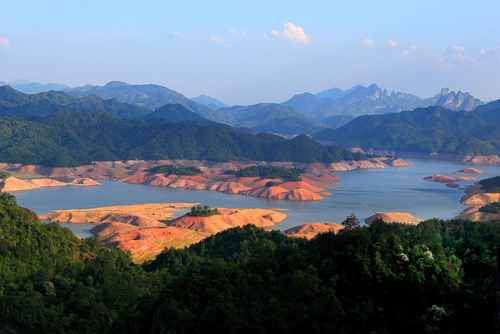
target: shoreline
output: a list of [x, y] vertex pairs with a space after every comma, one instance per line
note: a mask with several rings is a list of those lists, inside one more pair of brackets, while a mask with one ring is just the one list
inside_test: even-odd
[[[0, 170], [6, 170], [13, 176], [0, 182], [3, 191], [18, 191], [35, 189], [48, 186], [61, 186], [74, 183], [74, 181], [69, 183], [55, 182], [56, 179], [80, 179], [90, 180], [88, 184], [99, 185], [93, 179], [108, 179], [116, 181], [164, 187], [218, 191], [231, 194], [236, 194], [282, 200], [294, 200], [301, 201], [320, 200], [332, 194], [326, 190], [334, 188], [333, 183], [341, 180], [331, 174], [335, 172], [359, 169], [365, 169], [412, 166], [411, 163], [399, 159], [383, 158], [373, 158], [368, 160], [358, 161], [344, 161], [336, 163], [309, 163], [246, 161], [219, 162], [192, 160], [144, 160], [110, 161], [95, 162], [91, 165], [65, 168], [54, 168], [36, 165], [27, 165], [8, 163], [0, 163]], [[303, 181], [292, 182], [281, 179], [241, 178], [230, 175], [223, 174], [224, 171], [241, 169], [250, 166], [274, 166], [286, 168], [300, 168], [306, 172], [300, 175]], [[150, 173], [144, 171], [150, 168], [166, 164], [187, 167], [196, 167], [204, 172], [193, 176], [169, 175], [162, 173]], [[268, 181], [278, 182], [278, 186], [265, 186]], [[10, 187], [5, 184], [10, 183]]]

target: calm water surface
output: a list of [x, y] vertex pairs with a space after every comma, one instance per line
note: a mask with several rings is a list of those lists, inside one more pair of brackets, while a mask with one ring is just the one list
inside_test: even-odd
[[[70, 186], [38, 189], [15, 193], [19, 205], [27, 207], [41, 215], [55, 210], [92, 208], [105, 206], [156, 203], [173, 203], [177, 202], [198, 203], [212, 207], [241, 208], [276, 208], [289, 209], [287, 218], [273, 229], [284, 230], [305, 223], [319, 223], [332, 222], [339, 223], [354, 212], [361, 221], [377, 212], [407, 212], [418, 218], [425, 219], [436, 217], [446, 219], [456, 217], [465, 207], [458, 202], [464, 193], [462, 188], [476, 181], [460, 182], [460, 189], [447, 188], [444, 184], [424, 181], [424, 177], [435, 174], [458, 177], [451, 173], [470, 166], [456, 162], [416, 159], [404, 159], [413, 163], [412, 167], [392, 167], [381, 169], [358, 170], [334, 173], [343, 180], [334, 184], [342, 189], [329, 189], [332, 195], [320, 201], [300, 202], [264, 199], [239, 195], [232, 195], [210, 191], [162, 188], [143, 185], [137, 185], [107, 180], [99, 180], [103, 185], [96, 187], [76, 187]], [[482, 179], [500, 174], [500, 166], [472, 166], [482, 170], [484, 174], [473, 175], [467, 174], [462, 176], [473, 176]], [[77, 235], [84, 237], [90, 235], [88, 231], [94, 225], [84, 224], [60, 224], [70, 228]]]

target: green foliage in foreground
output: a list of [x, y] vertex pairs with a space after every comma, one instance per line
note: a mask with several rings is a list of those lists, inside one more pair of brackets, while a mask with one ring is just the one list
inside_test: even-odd
[[368, 227], [354, 227], [348, 232], [322, 234], [312, 240], [287, 237], [279, 231], [267, 231], [249, 225], [224, 231], [186, 249], [167, 249], [153, 261], [140, 266], [132, 264], [128, 254], [118, 249], [108, 250], [95, 238], [78, 239], [70, 231], [55, 224], [43, 225], [18, 208], [12, 196], [1, 194], [0, 202], [0, 328], [7, 325], [26, 333], [323, 333], [493, 333], [494, 319], [498, 245], [500, 241], [500, 227], [496, 224], [454, 220], [446, 221], [434, 219], [412, 226], [375, 221]]
[[10, 173], [6, 171], [0, 170], [0, 178], [5, 179], [11, 176], [11, 173]]
[[0, 161], [27, 164], [37, 164], [55, 167], [65, 167], [89, 164], [93, 161], [126, 160], [133, 159], [181, 159], [223, 161], [240, 160], [314, 162], [338, 162], [344, 160], [363, 160], [367, 158], [363, 155], [353, 153], [341, 147], [326, 147], [303, 135], [287, 140], [278, 136], [267, 134], [248, 134], [239, 132], [226, 126], [179, 123], [160, 118], [142, 120], [134, 119], [118, 119], [104, 112], [88, 113], [73, 112], [68, 110], [59, 110], [46, 118], [36, 117], [0, 117]]
[[287, 168], [272, 166], [251, 166], [246, 168], [240, 169], [234, 174], [239, 177], [250, 177], [273, 178], [278, 178], [287, 179], [291, 181], [302, 181], [299, 174], [304, 173], [304, 170], [297, 168]]
[[218, 215], [220, 214], [217, 208], [211, 209], [210, 210], [209, 206], [205, 205], [204, 207], [200, 206], [194, 207], [192, 207], [189, 213], [187, 213], [188, 216], [199, 217], [207, 217], [211, 216]]
[[481, 184], [481, 189], [488, 193], [500, 193], [500, 176], [490, 178], [481, 180], [477, 183]]
[[491, 213], [500, 214], [500, 202], [496, 202], [491, 204], [483, 206], [479, 208], [479, 211], [484, 212]]
[[203, 172], [198, 168], [190, 166], [191, 167], [178, 167], [171, 165], [165, 165], [158, 166], [148, 169], [145, 170], [146, 172], [157, 173], [173, 174], [178, 175], [186, 175], [193, 176]]

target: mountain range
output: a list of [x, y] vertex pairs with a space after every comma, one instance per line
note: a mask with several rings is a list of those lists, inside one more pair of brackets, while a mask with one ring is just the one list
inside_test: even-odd
[[0, 116], [0, 161], [60, 167], [75, 166], [98, 161], [140, 159], [185, 159], [219, 161], [242, 160], [311, 162], [337, 162], [343, 160], [355, 160], [366, 159], [363, 155], [352, 153], [342, 147], [324, 146], [305, 135], [301, 135], [289, 140], [270, 134], [249, 134], [240, 132], [228, 126], [214, 125], [210, 123], [194, 124], [183, 122], [176, 122], [161, 118], [137, 119], [119, 119], [105, 112], [91, 112], [87, 113], [71, 111], [66, 109], [60, 109], [47, 117]]
[[249, 106], [237, 106], [218, 109], [217, 112], [221, 114], [223, 119], [222, 123], [230, 125], [234, 127], [244, 127], [253, 129], [260, 132], [283, 134], [315, 134], [328, 126], [303, 114], [293, 108], [276, 104], [263, 103]]
[[52, 90], [57, 91], [61, 91], [70, 88], [69, 86], [63, 84], [51, 83], [45, 85], [38, 83], [25, 80], [17, 80], [13, 82], [9, 82], [0, 81], [0, 86], [8, 85], [18, 91], [28, 94], [35, 94], [43, 92], [47, 92]]
[[471, 112], [463, 111], [455, 111], [436, 106], [382, 115], [367, 115], [358, 117], [349, 123], [337, 129], [326, 129], [315, 135], [314, 139], [319, 141], [345, 145], [345, 146], [390, 150], [421, 152], [430, 152], [451, 153], [463, 155], [495, 155], [500, 153], [500, 100], [480, 106]]
[[443, 89], [440, 93], [430, 98], [422, 99], [414, 95], [398, 92], [393, 92], [389, 93], [386, 89], [379, 88], [375, 83], [368, 87], [356, 86], [349, 90], [345, 91], [335, 88], [314, 95], [309, 93], [298, 94], [281, 104], [292, 107], [304, 114], [321, 121], [331, 126], [340, 125], [338, 115], [344, 115], [353, 118], [361, 115], [399, 112], [403, 110], [412, 110], [419, 107], [438, 106], [442, 106], [454, 110], [461, 110], [470, 111], [483, 103], [468, 93], [457, 92], [459, 93], [451, 92], [447, 89]]
[[213, 110], [202, 104], [196, 102], [175, 91], [162, 86], [150, 84], [140, 85], [130, 85], [126, 83], [117, 81], [113, 81], [103, 86], [95, 86], [87, 85], [82, 87], [78, 87], [65, 90], [69, 94], [74, 96], [81, 97], [95, 95], [103, 99], [115, 98], [122, 102], [142, 106], [154, 110], [167, 104], [180, 104], [204, 118], [214, 121], [219, 121], [220, 117]]
[[208, 107], [213, 110], [216, 110], [220, 108], [224, 108], [229, 107], [229, 106], [218, 100], [208, 96], [204, 95], [200, 95], [200, 96], [190, 99], [196, 102], [204, 105]]
[[31, 95], [22, 93], [8, 86], [0, 86], [0, 115], [33, 116], [40, 116], [45, 117], [50, 115], [60, 109], [65, 108], [81, 112], [86, 112], [105, 111], [119, 118], [139, 118], [151, 112], [151, 110], [147, 108], [131, 104], [123, 103], [114, 98], [104, 100], [94, 95], [82, 97], [75, 97], [63, 92], [50, 91]]

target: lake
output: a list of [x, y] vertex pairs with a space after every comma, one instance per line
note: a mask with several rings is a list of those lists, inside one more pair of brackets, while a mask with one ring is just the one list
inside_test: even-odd
[[[458, 177], [451, 173], [470, 166], [463, 163], [435, 160], [413, 159], [404, 159], [415, 164], [411, 167], [391, 167], [380, 169], [355, 170], [334, 173], [343, 180], [334, 184], [337, 188], [328, 190], [333, 195], [319, 201], [294, 201], [272, 200], [240, 195], [231, 195], [213, 191], [164, 188], [111, 181], [106, 179], [98, 181], [103, 185], [96, 187], [76, 187], [70, 186], [38, 189], [13, 193], [17, 198], [18, 204], [34, 211], [39, 215], [49, 213], [53, 210], [80, 209], [108, 206], [153, 203], [174, 203], [178, 202], [199, 203], [213, 207], [236, 208], [274, 208], [291, 209], [285, 212], [288, 216], [284, 221], [272, 228], [282, 230], [306, 223], [324, 223], [329, 222], [340, 223], [349, 215], [354, 213], [361, 221], [377, 212], [407, 212], [420, 219], [439, 218], [448, 219], [457, 216], [465, 207], [458, 202], [464, 194], [463, 188], [477, 181], [460, 182], [460, 189], [448, 188], [442, 183], [427, 182], [422, 178], [435, 174]], [[466, 174], [461, 176], [473, 176], [479, 179], [500, 175], [500, 166], [471, 166], [482, 170], [485, 174]], [[60, 224], [69, 228], [77, 235], [83, 237], [90, 235], [88, 231], [94, 225], [86, 224]]]

